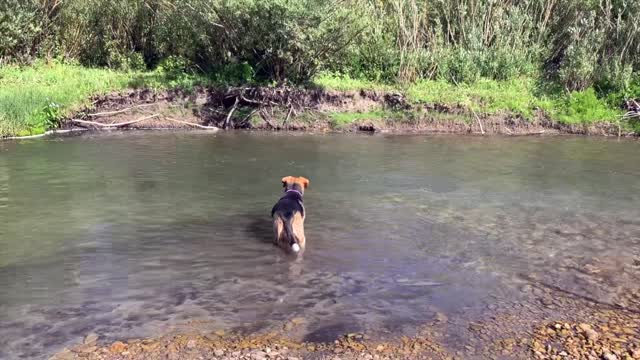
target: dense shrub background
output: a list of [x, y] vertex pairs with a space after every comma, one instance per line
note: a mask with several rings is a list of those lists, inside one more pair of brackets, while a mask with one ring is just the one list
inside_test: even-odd
[[471, 83], [480, 78], [505, 80], [526, 76], [543, 79], [568, 92], [594, 88], [599, 97], [611, 93], [629, 95], [630, 89], [637, 89], [640, 59], [640, 1], [631, 0], [247, 0], [3, 0], [0, 4], [0, 62], [5, 63], [28, 63], [38, 58], [77, 61], [86, 66], [105, 66], [126, 71], [162, 66], [183, 71], [206, 72], [231, 81], [305, 82], [320, 71], [328, 71], [356, 78], [387, 82], [410, 82], [419, 79], [439, 79], [454, 83]]

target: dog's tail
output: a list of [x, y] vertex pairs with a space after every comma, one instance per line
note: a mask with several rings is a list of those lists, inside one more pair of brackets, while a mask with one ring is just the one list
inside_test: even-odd
[[288, 237], [289, 244], [294, 252], [298, 252], [300, 248], [296, 237], [293, 230], [292, 223], [293, 218], [293, 214], [285, 214], [285, 216], [283, 220], [285, 231]]
[[293, 226], [291, 223], [293, 219], [293, 215], [292, 213], [291, 216], [287, 216], [291, 214], [285, 214], [284, 219], [283, 217], [282, 221], [284, 224], [284, 232], [287, 233], [287, 236], [289, 240], [289, 246], [293, 246], [293, 244], [297, 243], [296, 237], [294, 233], [293, 232]]

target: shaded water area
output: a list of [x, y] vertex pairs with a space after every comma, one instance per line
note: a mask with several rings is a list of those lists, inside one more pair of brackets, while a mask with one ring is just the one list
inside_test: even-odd
[[[98, 134], [0, 144], [0, 359], [44, 358], [93, 331], [107, 341], [157, 335], [196, 326], [203, 331], [226, 329], [248, 332], [269, 330], [294, 317], [303, 317], [307, 324], [298, 335], [304, 341], [329, 341], [347, 332], [363, 332], [376, 336], [410, 334], [424, 322], [444, 314], [450, 319], [474, 320], [502, 301], [533, 301], [529, 286], [543, 287], [598, 303], [640, 309], [637, 292], [640, 281], [640, 141], [569, 137], [527, 138], [420, 136], [393, 136], [164, 132]], [[308, 249], [302, 261], [293, 261], [271, 245], [270, 209], [281, 193], [281, 177], [298, 174], [312, 180], [306, 196]]]

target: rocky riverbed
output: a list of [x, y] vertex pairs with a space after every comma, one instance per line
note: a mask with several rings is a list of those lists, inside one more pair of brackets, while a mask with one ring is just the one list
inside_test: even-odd
[[441, 314], [411, 337], [403, 336], [391, 339], [373, 339], [362, 333], [348, 333], [331, 343], [315, 343], [296, 341], [291, 335], [304, 318], [285, 324], [283, 331], [246, 335], [229, 333], [219, 330], [204, 334], [200, 332], [173, 334], [156, 338], [123, 340], [103, 344], [97, 334], [88, 334], [82, 344], [61, 351], [50, 359], [55, 360], [85, 359], [90, 360], [116, 360], [177, 359], [196, 360], [209, 359], [232, 360], [268, 360], [325, 359], [338, 360], [367, 359], [537, 359], [640, 360], [640, 312], [635, 309], [599, 304], [568, 296], [557, 296], [551, 301], [547, 299], [536, 304], [500, 304], [487, 310], [487, 315], [481, 320], [467, 322], [459, 337], [453, 339], [443, 335], [448, 327], [459, 326], [458, 321]]
[[125, 342], [117, 341], [104, 346], [96, 346], [96, 336], [88, 335], [83, 344], [71, 349], [66, 349], [51, 358], [56, 360], [79, 359], [109, 360], [124, 359], [191, 359], [195, 360], [206, 359], [237, 360], [243, 359], [252, 360], [342, 359], [388, 359], [409, 358], [413, 359], [426, 358], [450, 358], [441, 346], [425, 337], [405, 338], [397, 342], [369, 342], [363, 334], [348, 334], [343, 338], [332, 343], [322, 344], [300, 343], [280, 337], [275, 334], [268, 334], [252, 336], [243, 336], [226, 335], [222, 330], [208, 335], [175, 335], [156, 339], [132, 340]]

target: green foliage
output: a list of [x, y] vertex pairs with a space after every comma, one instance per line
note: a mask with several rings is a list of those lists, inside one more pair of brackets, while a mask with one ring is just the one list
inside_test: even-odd
[[130, 52], [122, 53], [116, 51], [109, 53], [109, 58], [108, 63], [110, 67], [117, 70], [132, 71], [140, 71], [145, 69], [146, 67], [144, 60], [141, 54], [136, 52]]
[[300, 1], [278, 0], [259, 1], [255, 0], [233, 0], [216, 6], [214, 11], [220, 25], [221, 48], [227, 50], [227, 61], [221, 65], [245, 62], [254, 70], [256, 77], [278, 81], [304, 82], [309, 79], [325, 64], [339, 58], [344, 51], [345, 46], [354, 41], [363, 26], [356, 7], [346, 8], [341, 6], [339, 1], [304, 0]]
[[313, 79], [313, 85], [323, 89], [345, 91], [374, 90], [389, 90], [393, 89], [392, 86], [361, 78], [353, 78], [347, 74], [343, 75], [329, 72], [322, 72]]
[[606, 103], [612, 108], [620, 108], [628, 99], [640, 99], [640, 76], [631, 74], [624, 74], [622, 77], [616, 78], [610, 82], [605, 82], [601, 83], [602, 87], [598, 89], [598, 93], [602, 96]]
[[55, 63], [47, 64], [39, 63], [33, 66], [27, 67], [3, 66], [0, 70], [0, 137], [21, 133], [36, 134], [57, 126], [61, 118], [79, 109], [89, 101], [90, 95], [121, 89], [127, 86], [130, 75], [106, 70], [84, 68], [79, 66]]
[[8, 66], [0, 67], [0, 137], [18, 134], [34, 135], [59, 126], [62, 119], [87, 105], [92, 95], [130, 88], [148, 88], [157, 89], [180, 88], [186, 91], [196, 86], [212, 85], [212, 80], [206, 77], [186, 73], [178, 64], [182, 62], [176, 60], [152, 72], [123, 72], [104, 69], [94, 69], [76, 65], [54, 62], [47, 64], [40, 61], [28, 67]]
[[0, 4], [0, 45], [0, 64], [7, 62], [12, 59], [20, 61], [29, 61], [34, 54], [32, 48], [35, 40], [42, 30], [42, 24], [37, 20], [39, 9], [34, 1], [12, 0], [3, 0]]
[[222, 67], [215, 75], [216, 82], [223, 84], [227, 84], [250, 83], [256, 81], [256, 74], [253, 68], [249, 63], [245, 61], [246, 62], [230, 64]]
[[615, 121], [621, 114], [620, 112], [610, 108], [605, 101], [598, 98], [593, 88], [582, 91], [570, 93], [568, 96], [558, 100], [555, 108], [552, 112], [553, 117], [562, 122], [572, 124], [581, 123], [586, 124], [599, 121]]
[[60, 105], [54, 102], [49, 102], [42, 107], [42, 108], [38, 110], [31, 116], [29, 120], [29, 124], [32, 128], [41, 129], [50, 129], [55, 128], [59, 126], [62, 119], [62, 114]]
[[442, 61], [437, 73], [438, 77], [454, 83], [474, 83], [480, 76], [480, 69], [472, 54], [462, 49], [454, 49], [443, 54]]
[[351, 124], [358, 121], [369, 120], [380, 120], [392, 118], [397, 117], [393, 112], [381, 110], [373, 110], [375, 111], [363, 112], [336, 112], [330, 114], [330, 122], [332, 127], [338, 129], [342, 128]]
[[4, 0], [0, 5], [0, 62], [28, 62], [36, 57], [77, 59], [84, 65], [109, 67], [129, 72], [169, 65], [177, 59], [191, 71], [213, 73], [218, 82], [244, 82], [260, 80], [280, 82], [305, 82], [321, 71], [347, 74], [353, 78], [389, 83], [397, 81], [408, 83], [421, 79], [442, 79], [454, 83], [471, 83], [481, 78], [501, 80], [544, 75], [568, 91], [581, 90], [594, 86], [600, 92], [623, 90], [640, 67], [640, 33], [637, 20], [640, 16], [640, 2], [625, 0], [526, 0], [515, 2], [508, 0], [300, 0], [70, 0], [64, 1]]
[[516, 113], [528, 118], [532, 117], [535, 110], [549, 108], [549, 99], [535, 95], [536, 91], [535, 84], [531, 79], [523, 78], [504, 81], [481, 79], [472, 84], [461, 84], [457, 86], [444, 80], [430, 81], [420, 81], [406, 89], [408, 97], [411, 101], [424, 103], [454, 105], [472, 109], [481, 113], [492, 114], [502, 112]]

